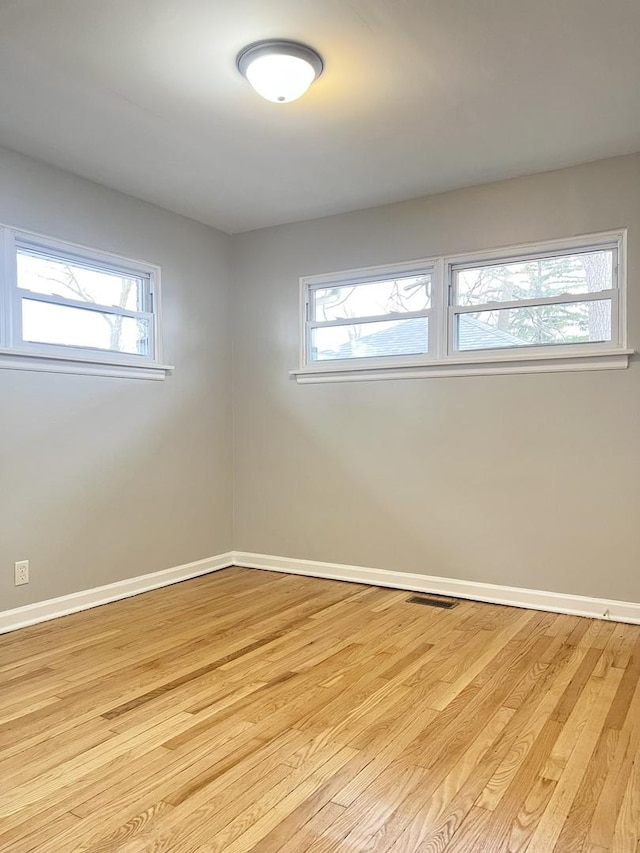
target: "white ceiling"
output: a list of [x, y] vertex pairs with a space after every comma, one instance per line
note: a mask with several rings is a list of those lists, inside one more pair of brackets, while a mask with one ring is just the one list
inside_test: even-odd
[[[233, 233], [240, 231], [359, 208], [640, 150], [640, 0], [0, 0], [0, 144], [39, 158], [96, 181]], [[326, 72], [301, 101], [278, 106], [261, 100], [235, 70], [235, 55], [245, 44], [273, 36], [310, 42], [325, 58]]]

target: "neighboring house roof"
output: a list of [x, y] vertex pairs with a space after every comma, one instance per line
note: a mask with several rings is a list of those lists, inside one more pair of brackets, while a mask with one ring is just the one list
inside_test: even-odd
[[488, 348], [521, 346], [523, 343], [522, 339], [480, 321], [468, 314], [459, 314], [459, 320], [458, 333], [460, 349], [483, 349]]
[[[370, 356], [377, 356], [381, 357], [424, 352], [425, 334], [424, 321], [420, 318], [401, 321], [386, 329], [366, 335], [342, 345], [335, 351], [326, 351], [325, 355], [332, 358], [344, 358]], [[490, 326], [474, 318], [469, 314], [460, 314], [459, 319], [459, 345], [461, 350], [474, 350], [522, 345], [522, 340], [508, 333]]]

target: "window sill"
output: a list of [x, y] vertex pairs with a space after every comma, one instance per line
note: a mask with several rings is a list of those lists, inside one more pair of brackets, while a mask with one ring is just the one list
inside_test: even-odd
[[341, 382], [488, 375], [493, 375], [622, 369], [626, 369], [635, 350], [617, 349], [588, 354], [575, 353], [558, 355], [528, 354], [515, 358], [509, 354], [490, 357], [458, 358], [445, 361], [425, 363], [406, 362], [389, 365], [331, 365], [327, 367], [307, 367], [289, 372], [299, 384], [311, 384]]
[[0, 369], [76, 374], [150, 380], [163, 380], [169, 372], [173, 370], [173, 366], [146, 361], [110, 360], [108, 356], [100, 360], [72, 354], [58, 355], [22, 351], [2, 348], [0, 352]]

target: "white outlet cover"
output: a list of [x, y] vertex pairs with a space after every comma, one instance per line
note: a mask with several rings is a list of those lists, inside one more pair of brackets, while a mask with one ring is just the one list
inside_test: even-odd
[[23, 561], [17, 561], [14, 565], [15, 576], [14, 581], [16, 586], [30, 583], [29, 582], [29, 563], [28, 559]]

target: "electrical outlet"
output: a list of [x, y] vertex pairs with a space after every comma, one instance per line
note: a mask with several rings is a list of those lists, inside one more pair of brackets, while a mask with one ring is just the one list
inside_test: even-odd
[[15, 562], [15, 586], [29, 584], [29, 561], [26, 560]]

